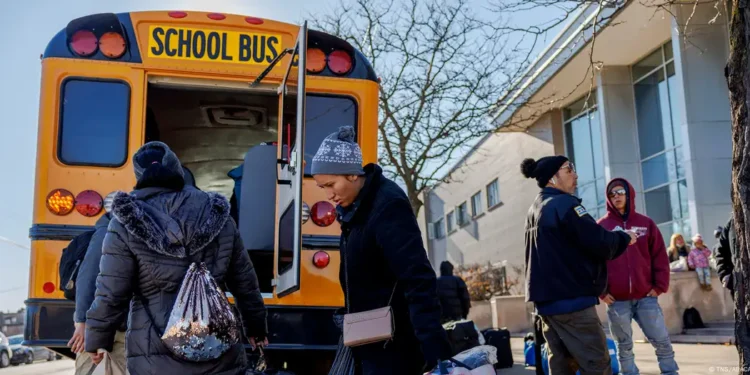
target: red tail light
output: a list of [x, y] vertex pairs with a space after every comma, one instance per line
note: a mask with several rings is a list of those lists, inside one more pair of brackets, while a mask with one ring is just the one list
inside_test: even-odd
[[328, 56], [328, 66], [331, 71], [335, 74], [341, 75], [349, 73], [352, 67], [352, 59], [350, 55], [344, 51], [340, 50], [332, 51]]
[[47, 282], [43, 284], [43, 288], [42, 288], [45, 293], [50, 294], [54, 292], [56, 288], [55, 289], [55, 284], [51, 282]]
[[217, 13], [211, 13], [207, 15], [208, 18], [214, 20], [223, 20], [227, 17], [223, 14]]
[[325, 201], [321, 201], [314, 204], [311, 211], [311, 216], [314, 223], [319, 226], [324, 227], [330, 226], [336, 219], [336, 211], [334, 206], [329, 202]]
[[120, 34], [116, 32], [108, 32], [103, 34], [99, 40], [99, 47], [102, 53], [107, 57], [111, 59], [116, 59], [121, 57], [125, 53], [126, 49], [126, 43], [124, 37]]
[[169, 17], [179, 19], [187, 17], [187, 13], [183, 11], [173, 11], [168, 13]]
[[82, 215], [88, 217], [93, 217], [99, 214], [103, 207], [103, 200], [101, 196], [96, 192], [91, 190], [87, 190], [78, 194], [75, 200], [75, 207], [78, 212]]
[[246, 17], [245, 20], [247, 23], [255, 25], [260, 25], [264, 23], [264, 20], [256, 17]]
[[97, 51], [98, 47], [98, 41], [95, 35], [92, 31], [86, 30], [79, 30], [72, 35], [70, 43], [70, 47], [74, 52], [80, 56], [85, 57], [91, 56]]
[[46, 201], [46, 205], [49, 211], [56, 215], [60, 216], [64, 216], [68, 214], [72, 211], [74, 207], [74, 203], [75, 199], [72, 193], [66, 190], [62, 189], [56, 189], [51, 192], [47, 197]]
[[318, 268], [324, 268], [328, 266], [330, 262], [330, 255], [323, 251], [317, 251], [313, 256], [313, 264]]

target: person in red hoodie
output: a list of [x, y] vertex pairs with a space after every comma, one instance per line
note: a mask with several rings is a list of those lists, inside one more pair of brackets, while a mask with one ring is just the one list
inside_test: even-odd
[[674, 353], [664, 319], [657, 297], [668, 290], [670, 275], [669, 261], [662, 235], [654, 222], [648, 217], [636, 212], [635, 201], [635, 191], [629, 182], [621, 178], [614, 178], [607, 186], [607, 214], [599, 220], [599, 224], [609, 231], [630, 230], [637, 232], [638, 239], [618, 258], [607, 262], [608, 278], [608, 286], [604, 295], [600, 297], [606, 304], [611, 333], [616, 342], [622, 375], [634, 375], [639, 374], [633, 351], [632, 320], [635, 319], [655, 350], [661, 373], [665, 375], [678, 374], [679, 369], [674, 357]]

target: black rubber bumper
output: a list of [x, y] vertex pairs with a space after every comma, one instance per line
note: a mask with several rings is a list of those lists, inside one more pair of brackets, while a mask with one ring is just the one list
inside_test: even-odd
[[[332, 319], [335, 308], [309, 307], [292, 307], [268, 306], [269, 349], [302, 350], [336, 350], [340, 333], [334, 324]], [[26, 303], [26, 322], [24, 336], [24, 345], [31, 346], [43, 346], [51, 348], [65, 348], [74, 331], [73, 317], [76, 305], [71, 301], [54, 299], [28, 299]]]

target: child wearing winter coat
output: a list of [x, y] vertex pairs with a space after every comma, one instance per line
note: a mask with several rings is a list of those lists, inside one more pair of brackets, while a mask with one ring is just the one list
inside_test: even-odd
[[696, 271], [702, 289], [707, 290], [711, 290], [711, 274], [709, 262], [711, 251], [703, 242], [702, 236], [700, 234], [696, 234], [693, 238], [694, 247], [688, 255], [688, 266]]

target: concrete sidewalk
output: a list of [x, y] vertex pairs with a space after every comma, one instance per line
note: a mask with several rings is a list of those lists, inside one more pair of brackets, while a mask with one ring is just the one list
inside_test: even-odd
[[[718, 345], [674, 344], [675, 357], [680, 368], [679, 375], [705, 375], [725, 373], [737, 374], [738, 354], [735, 346]], [[634, 348], [636, 359], [641, 375], [659, 375], [660, 373], [653, 348], [650, 344], [637, 343]], [[531, 375], [535, 374], [534, 368], [523, 368], [523, 338], [513, 338], [511, 343], [515, 364], [514, 368], [498, 370], [499, 375]]]

